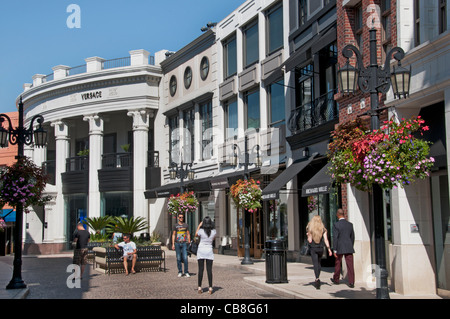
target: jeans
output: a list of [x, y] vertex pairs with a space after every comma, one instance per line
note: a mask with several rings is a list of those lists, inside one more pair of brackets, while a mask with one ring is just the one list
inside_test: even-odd
[[187, 247], [187, 243], [175, 243], [175, 248], [177, 261], [178, 273], [183, 273], [182, 270], [182, 261], [184, 264], [184, 273], [187, 274], [188, 272], [188, 266]]
[[315, 275], [316, 279], [319, 279], [321, 270], [321, 260], [323, 253], [323, 248], [315, 248], [311, 247], [310, 252], [313, 264], [314, 270]]

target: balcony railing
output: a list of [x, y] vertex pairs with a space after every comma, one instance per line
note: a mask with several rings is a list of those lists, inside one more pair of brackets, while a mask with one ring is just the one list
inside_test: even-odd
[[148, 151], [148, 167], [159, 167], [159, 151]]
[[66, 159], [66, 172], [70, 172], [83, 171], [89, 170], [89, 156], [78, 156], [74, 157], [71, 157]]
[[133, 167], [133, 162], [132, 153], [108, 153], [102, 155], [102, 167], [103, 169], [108, 168], [116, 168]]
[[331, 91], [310, 103], [304, 104], [292, 111], [288, 123], [288, 127], [292, 134], [297, 134], [312, 128], [314, 128], [331, 121], [338, 119], [339, 115], [338, 104], [333, 100], [335, 91]]

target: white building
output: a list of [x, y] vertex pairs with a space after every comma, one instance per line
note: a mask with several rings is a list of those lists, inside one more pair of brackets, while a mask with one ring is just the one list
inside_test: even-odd
[[77, 222], [84, 217], [97, 217], [105, 215], [120, 215], [149, 217], [149, 208], [144, 197], [146, 183], [160, 183], [159, 168], [152, 169], [155, 163], [155, 133], [154, 118], [160, 106], [160, 82], [162, 78], [159, 55], [151, 58], [146, 50], [134, 50], [126, 58], [107, 60], [97, 57], [87, 58], [85, 65], [74, 68], [60, 65], [54, 67], [51, 75], [34, 75], [32, 84], [25, 84], [22, 96], [25, 108], [26, 120], [37, 114], [43, 115], [49, 135], [48, 145], [43, 148], [28, 148], [25, 153], [39, 165], [43, 164], [47, 171], [54, 174], [54, 179], [47, 187], [47, 191], [55, 199], [43, 208], [39, 208], [25, 216], [25, 252], [36, 252], [47, 253], [66, 249]]

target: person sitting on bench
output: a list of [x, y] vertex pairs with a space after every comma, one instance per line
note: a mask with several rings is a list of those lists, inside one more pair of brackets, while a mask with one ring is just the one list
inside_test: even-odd
[[134, 268], [136, 263], [137, 257], [136, 244], [132, 241], [131, 240], [131, 235], [129, 234], [125, 234], [124, 233], [123, 238], [124, 241], [120, 243], [115, 245], [116, 250], [120, 248], [118, 247], [122, 247], [123, 251], [123, 261], [126, 274], [126, 275], [130, 274], [128, 272], [128, 260], [132, 260], [132, 264], [131, 273], [134, 274], [136, 273]]

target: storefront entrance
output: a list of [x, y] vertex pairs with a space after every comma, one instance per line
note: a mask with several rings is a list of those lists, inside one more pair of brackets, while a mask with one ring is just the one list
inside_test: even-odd
[[[245, 212], [245, 222], [249, 230], [250, 256], [254, 258], [261, 258], [263, 251], [264, 247], [263, 236], [263, 228], [262, 210], [258, 209], [257, 211], [253, 213]], [[238, 257], [244, 257], [245, 253], [244, 217], [244, 211], [245, 210], [241, 209], [236, 210], [238, 223], [239, 227], [237, 228], [238, 250]]]

